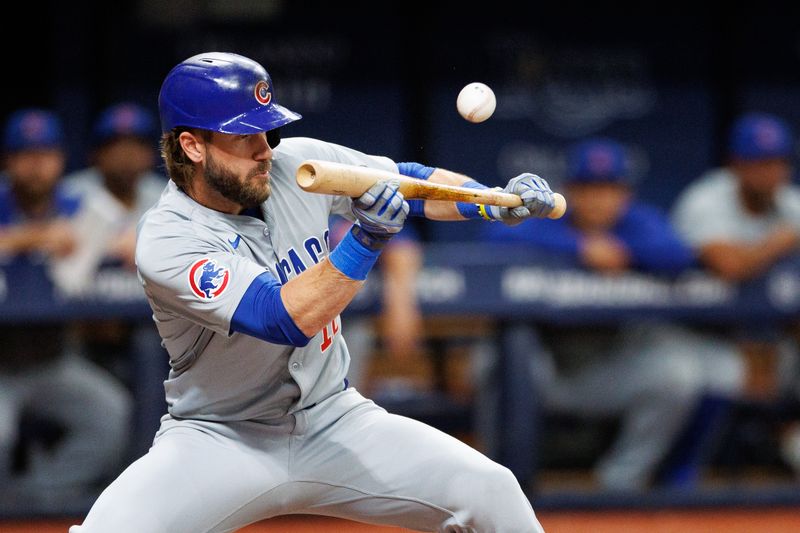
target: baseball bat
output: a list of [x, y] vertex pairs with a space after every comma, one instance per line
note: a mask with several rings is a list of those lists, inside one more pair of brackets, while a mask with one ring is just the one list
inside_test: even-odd
[[[306, 160], [299, 167], [296, 174], [297, 183], [304, 190], [309, 192], [357, 197], [362, 195], [379, 180], [396, 180], [400, 182], [399, 189], [406, 199], [419, 199], [464, 202], [513, 208], [523, 205], [520, 196], [491, 189], [474, 189], [430, 182], [404, 176], [388, 171], [319, 160]], [[554, 193], [555, 207], [547, 217], [551, 219], [559, 219], [566, 212], [566, 199], [560, 194]]]

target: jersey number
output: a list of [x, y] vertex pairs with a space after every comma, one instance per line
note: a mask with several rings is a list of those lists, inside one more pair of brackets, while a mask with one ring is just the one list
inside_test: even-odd
[[328, 325], [324, 326], [322, 333], [323, 333], [323, 341], [320, 345], [320, 351], [323, 352], [328, 349], [331, 345], [333, 341], [334, 336], [339, 332], [339, 325], [337, 324], [338, 316]]

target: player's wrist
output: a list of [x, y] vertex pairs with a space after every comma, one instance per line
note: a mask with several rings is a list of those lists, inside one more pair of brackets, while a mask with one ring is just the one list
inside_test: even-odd
[[[498, 220], [501, 218], [497, 209], [493, 209], [494, 206], [490, 206], [468, 202], [456, 202], [456, 206], [460, 215], [466, 219], [478, 219], [490, 221]], [[490, 188], [474, 180], [470, 180], [462, 184], [461, 187], [483, 190]]]
[[349, 233], [356, 241], [365, 247], [370, 250], [379, 252], [385, 247], [386, 243], [390, 240], [394, 233], [380, 233], [366, 229], [359, 223], [353, 225]]
[[377, 260], [384, 246], [391, 236], [377, 236], [364, 230], [359, 225], [354, 225], [337, 246], [329, 255], [329, 260], [334, 267], [349, 278], [356, 280], [365, 280], [369, 272]]
[[[422, 180], [426, 180], [435, 172], [436, 168], [427, 166], [414, 162], [401, 162], [397, 164], [398, 172], [402, 175]], [[421, 217], [425, 217], [424, 207], [425, 201], [422, 199], [405, 199], [409, 206], [409, 211], [408, 216]]]
[[[482, 218], [480, 210], [480, 204], [469, 202], [456, 202], [456, 206], [460, 215], [466, 219], [478, 219]], [[487, 189], [488, 187], [473, 180], [471, 180], [461, 184], [461, 187], [466, 188], [479, 189], [477, 190]]]

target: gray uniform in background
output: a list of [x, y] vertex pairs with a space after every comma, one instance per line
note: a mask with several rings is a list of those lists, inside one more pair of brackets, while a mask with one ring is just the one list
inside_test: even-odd
[[328, 218], [337, 213], [352, 218], [350, 198], [308, 194], [295, 186], [294, 171], [303, 159], [320, 159], [397, 171], [394, 162], [312, 139], [285, 139], [274, 153], [271, 175], [272, 194], [261, 207], [263, 219], [245, 215], [229, 215], [203, 207], [170, 183], [157, 205], [145, 215], [139, 227], [137, 263], [159, 332], [170, 355], [171, 371], [165, 385], [169, 409], [149, 453], [127, 469], [100, 497], [82, 526], [72, 526], [71, 533], [92, 531], [189, 533], [232, 531], [254, 521], [281, 514], [303, 513], [320, 514], [429, 531], [543, 531], [512, 473], [456, 439], [413, 420], [389, 414], [346, 384], [349, 356], [338, 317], [302, 348], [273, 344], [239, 333], [231, 334], [231, 318], [248, 286], [266, 270], [284, 283], [328, 255]]
[[[763, 239], [781, 224], [788, 224], [800, 231], [800, 187], [791, 184], [784, 186], [776, 196], [775, 209], [764, 215], [756, 215], [748, 211], [740, 202], [738, 178], [728, 168], [718, 168], [709, 171], [688, 187], [678, 198], [671, 214], [676, 229], [691, 246], [697, 249], [713, 241], [725, 241], [751, 243]], [[734, 338], [710, 333], [694, 333], [675, 337], [674, 342], [682, 344], [687, 352], [696, 354], [698, 362], [702, 365], [704, 378], [709, 391], [724, 397], [738, 397], [744, 390], [746, 375], [745, 361]], [[781, 344], [783, 364], [791, 366], [795, 357], [791, 344]], [[780, 372], [781, 377], [790, 376], [792, 372]]]

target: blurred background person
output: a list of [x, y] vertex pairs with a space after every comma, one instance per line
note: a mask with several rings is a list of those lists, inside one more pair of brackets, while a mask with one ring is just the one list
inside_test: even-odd
[[[67, 345], [64, 322], [0, 324], [0, 487], [4, 505], [23, 504], [40, 510], [92, 496], [106, 477], [114, 475], [124, 456], [132, 402], [126, 389], [105, 371], [91, 363]], [[60, 121], [51, 111], [27, 108], [11, 115], [4, 130], [5, 173], [0, 185], [0, 244], [7, 273], [29, 269], [44, 260], [70, 256], [78, 238], [70, 223], [79, 211], [79, 200], [66, 194], [58, 185], [65, 165], [64, 138]], [[20, 450], [20, 429], [31, 421], [41, 422], [53, 430], [32, 435]]]
[[70, 255], [76, 245], [73, 231], [63, 220], [74, 215], [80, 204], [78, 197], [66, 195], [58, 185], [65, 167], [64, 140], [60, 120], [50, 111], [35, 109], [17, 111], [9, 118], [4, 131], [5, 167], [0, 185], [0, 222], [4, 226], [0, 235], [0, 252], [12, 256], [19, 253], [36, 252], [58, 256]]
[[93, 148], [89, 158], [91, 166], [65, 176], [64, 185], [69, 192], [83, 197], [84, 209], [75, 222], [81, 238], [74, 254], [57, 265], [56, 274], [68, 294], [75, 295], [85, 291], [102, 265], [116, 265], [135, 270], [133, 260], [136, 226], [141, 215], [157, 201], [166, 183], [165, 178], [156, 172], [156, 124], [154, 116], [150, 111], [134, 103], [125, 102], [110, 106], [101, 113], [94, 124], [92, 136]]
[[[762, 276], [781, 261], [800, 252], [800, 188], [792, 184], [794, 137], [787, 123], [777, 116], [761, 113], [746, 113], [737, 118], [730, 130], [727, 147], [728, 160], [724, 166], [710, 170], [688, 186], [677, 199], [672, 214], [673, 221], [680, 234], [695, 250], [703, 266], [716, 276], [731, 283], [744, 283]], [[766, 396], [775, 399], [781, 388], [790, 383], [778, 383], [778, 376], [796, 380], [796, 372], [791, 371], [797, 360], [796, 347], [781, 328], [757, 325], [750, 327], [696, 328], [700, 340], [686, 347], [699, 354], [711, 392], [723, 403], [749, 396]], [[755, 368], [768, 368], [772, 390], [754, 390]], [[755, 360], [767, 357], [772, 363]], [[800, 471], [800, 463], [793, 466]]]
[[[692, 354], [673, 349], [671, 341], [677, 329], [669, 324], [643, 317], [639, 320], [596, 325], [518, 324], [509, 331], [509, 349], [530, 352], [537, 398], [545, 413], [561, 413], [588, 419], [620, 419], [620, 427], [610, 447], [594, 466], [595, 479], [604, 489], [617, 490], [643, 489], [653, 484], [658, 468], [687, 424], [701, 396], [702, 385]], [[619, 143], [611, 139], [593, 138], [572, 146], [568, 152], [567, 171], [564, 189], [569, 205], [566, 215], [558, 220], [535, 220], [517, 227], [494, 224], [485, 226], [484, 239], [493, 242], [509, 242], [538, 249], [546, 255], [603, 275], [612, 275], [632, 271], [668, 276], [677, 275], [695, 262], [692, 252], [677, 236], [662, 212], [635, 199], [629, 173], [627, 153]]]
[[[63, 292], [71, 296], [81, 296], [91, 288], [100, 270], [127, 278], [144, 297], [135, 272], [134, 258], [136, 227], [141, 216], [157, 202], [166, 184], [166, 178], [156, 170], [158, 127], [155, 115], [145, 107], [131, 102], [120, 102], [103, 109], [94, 122], [92, 130], [92, 149], [88, 158], [89, 166], [64, 177], [64, 186], [70, 193], [81, 195], [83, 207], [74, 222], [78, 236], [74, 254], [56, 262], [54, 272]], [[162, 385], [169, 368], [156, 331], [149, 321], [134, 321], [118, 318], [78, 322], [78, 333], [85, 353], [90, 359], [111, 371], [133, 391], [137, 408], [134, 413], [133, 436], [130, 451], [134, 459], [147, 452], [161, 416], [167, 411]]]

